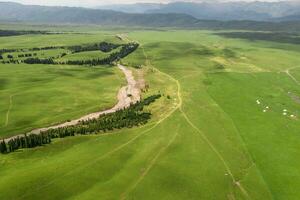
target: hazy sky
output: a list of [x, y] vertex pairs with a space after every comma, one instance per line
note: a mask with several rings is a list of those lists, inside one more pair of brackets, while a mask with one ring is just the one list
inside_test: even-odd
[[[190, 1], [199, 2], [202, 0], [0, 0], [0, 1], [4, 1], [17, 2], [25, 4], [44, 5], [55, 5], [74, 6], [86, 6], [91, 7], [99, 5], [112, 4], [119, 4], [138, 3], [148, 2], [157, 3], [163, 3], [179, 1]], [[252, 1], [250, 0], [221, 0], [224, 1]], [[277, 0], [260, 0], [263, 1], [279, 1]], [[295, 0], [293, 1], [297, 1], [299, 0]], [[212, 1], [214, 1], [215, 0], [210, 0]], [[210, 1], [209, 0], [205, 0], [208, 1]]]

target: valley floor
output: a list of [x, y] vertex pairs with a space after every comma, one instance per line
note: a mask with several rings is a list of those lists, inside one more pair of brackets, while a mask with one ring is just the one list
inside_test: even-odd
[[137, 78], [142, 73], [148, 89], [143, 95], [162, 93], [163, 97], [148, 108], [153, 112], [152, 121], [138, 128], [124, 129], [101, 135], [78, 136], [55, 140], [51, 145], [0, 156], [0, 199], [159, 199], [288, 199], [298, 199], [300, 193], [296, 190], [300, 185], [300, 160], [298, 159], [300, 142], [299, 103], [300, 89], [297, 83], [300, 78], [299, 54], [297, 45], [223, 38], [211, 32], [201, 31], [168, 31], [137, 31], [128, 33], [127, 39], [140, 41], [141, 46], [136, 52], [121, 60], [122, 64], [130, 66], [144, 66], [140, 69], [134, 70], [133, 75]]

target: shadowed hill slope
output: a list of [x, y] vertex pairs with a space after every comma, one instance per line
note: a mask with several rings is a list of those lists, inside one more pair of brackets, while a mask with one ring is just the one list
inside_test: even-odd
[[0, 21], [11, 22], [50, 24], [93, 24], [107, 26], [127, 26], [150, 27], [170, 27], [196, 29], [234, 29], [249, 30], [272, 31], [300, 31], [300, 21], [282, 22], [268, 22], [246, 21], [228, 21], [206, 20], [200, 20], [190, 15], [177, 13], [154, 13], [142, 14], [126, 13], [109, 10], [90, 9], [74, 7], [61, 7], [39, 6], [25, 5], [14, 3], [0, 2]]

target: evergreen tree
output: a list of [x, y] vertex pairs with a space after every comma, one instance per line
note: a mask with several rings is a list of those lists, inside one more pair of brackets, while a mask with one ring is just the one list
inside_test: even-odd
[[4, 140], [3, 139], [0, 143], [0, 151], [2, 154], [7, 153], [7, 148], [6, 144]]
[[13, 55], [9, 55], [11, 54], [7, 55], [8, 60], [9, 59], [13, 59], [14, 58]]

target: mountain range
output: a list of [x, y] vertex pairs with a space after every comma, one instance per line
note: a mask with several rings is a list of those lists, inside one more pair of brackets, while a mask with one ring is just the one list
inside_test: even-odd
[[267, 21], [279, 20], [284, 19], [289, 16], [296, 16], [300, 15], [300, 2], [294, 1], [265, 2], [258, 1], [250, 2], [229, 2], [207, 1], [199, 3], [187, 2], [178, 2], [166, 4], [132, 4], [110, 5], [99, 7], [97, 8], [102, 9], [106, 9], [129, 13], [176, 13], [187, 14], [199, 19], [216, 20], [220, 20], [224, 21], [229, 20], [244, 20]]
[[108, 10], [92, 9], [76, 7], [59, 7], [47, 6], [25, 5], [20, 4], [16, 3], [0, 2], [0, 21], [20, 22], [43, 23], [59, 23], [64, 24], [68, 23], [77, 24], [93, 24], [104, 25], [127, 26], [152, 26], [156, 27], [161, 26], [167, 26], [174, 27], [192, 24], [196, 23], [197, 19], [191, 16], [184, 14], [132, 14]]
[[[93, 24], [107, 26], [128, 26], [151, 27], [171, 27], [178, 28], [201, 29], [235, 29], [279, 31], [300, 31], [300, 15], [297, 10], [289, 13], [292, 15], [280, 14], [281, 15], [273, 13], [272, 20], [267, 21], [255, 20], [243, 20], [243, 18], [238, 18], [238, 13], [233, 13], [228, 20], [218, 20], [214, 18], [201, 19], [183, 12], [159, 12], [159, 10], [166, 6], [169, 8], [175, 5], [179, 8], [181, 4], [179, 3], [164, 5], [158, 4], [139, 4], [139, 7], [134, 7], [136, 13], [132, 13], [110, 10], [102, 8], [93, 9], [76, 7], [60, 7], [42, 6], [24, 5], [16, 3], [0, 2], [0, 21], [5, 22], [22, 22], [45, 24]], [[267, 15], [266, 19], [270, 19], [270, 14], [261, 14], [261, 16]], [[145, 7], [150, 7], [154, 10], [145, 10]], [[194, 5], [189, 3], [182, 3], [185, 5]], [[134, 5], [126, 5], [130, 7]], [[234, 14], [237, 18], [233, 18]]]

